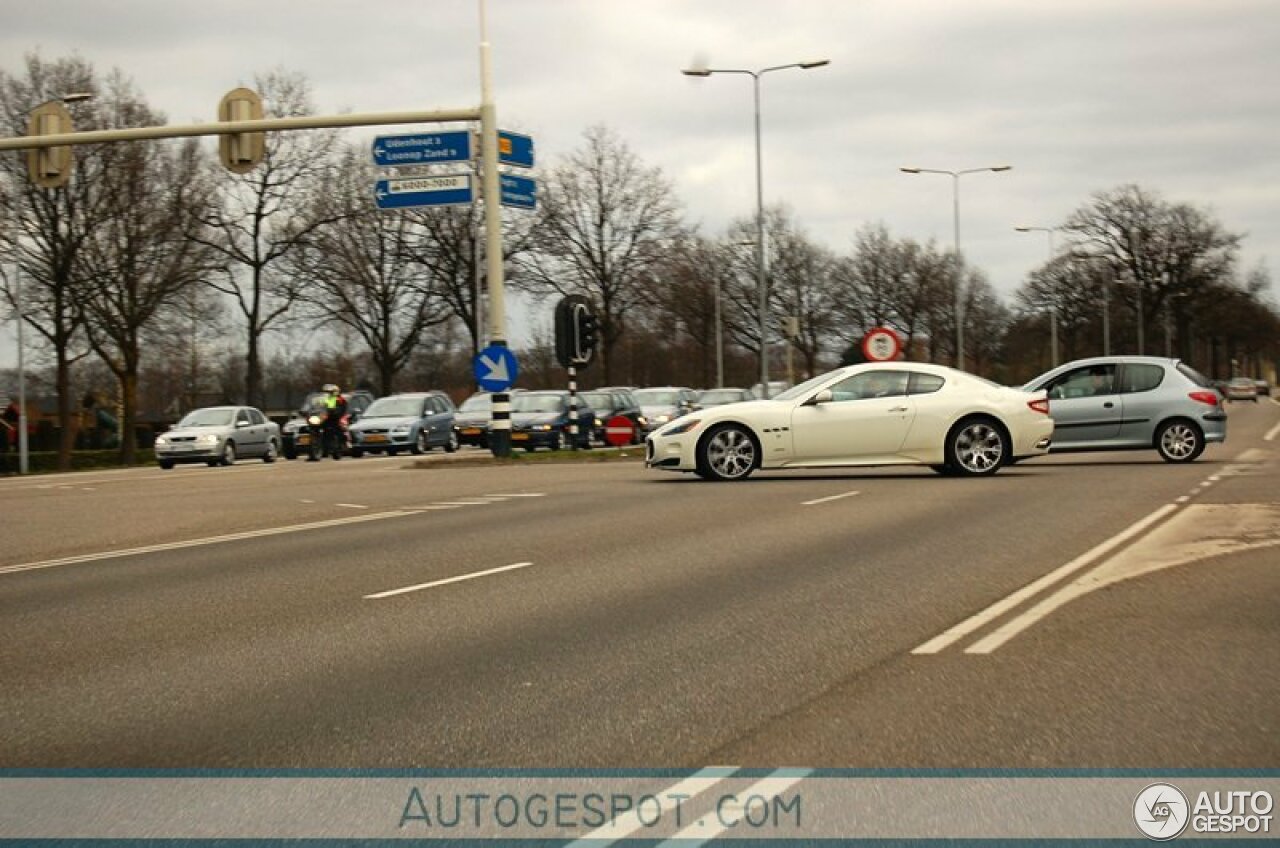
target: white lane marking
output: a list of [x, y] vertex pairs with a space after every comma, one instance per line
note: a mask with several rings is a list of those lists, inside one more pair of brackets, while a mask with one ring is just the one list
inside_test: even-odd
[[428, 505], [403, 507], [402, 509], [413, 511], [433, 511], [450, 510], [460, 508], [456, 505], [451, 505], [438, 504], [434, 505]]
[[433, 505], [438, 506], [451, 506], [455, 507], [477, 505], [486, 505], [492, 502], [491, 501], [483, 500], [469, 500], [465, 501], [441, 502], [433, 502]]
[[482, 577], [528, 567], [532, 565], [532, 562], [520, 562], [509, 565], [466, 574], [458, 576], [362, 596], [366, 599], [380, 599], [474, 579]]
[[[653, 796], [658, 802], [664, 814], [681, 802], [701, 794], [737, 771], [737, 767], [725, 767], [714, 766], [704, 768], [687, 778]], [[613, 819], [607, 824], [570, 843], [568, 848], [585, 848], [592, 845], [596, 848], [627, 837], [645, 825], [638, 811], [632, 810]]]
[[1109, 585], [1157, 571], [1230, 553], [1280, 545], [1280, 504], [1230, 504], [1226, 505], [1195, 505], [1187, 508], [1133, 546], [1118, 553], [967, 648], [964, 653], [988, 654], [1037, 623], [1070, 601]]
[[[1280, 424], [1277, 424], [1266, 433], [1264, 437], [1264, 441], [1274, 441], [1279, 433], [1280, 435]], [[1273, 398], [1273, 402], [1280, 403], [1280, 401], [1275, 401]]]
[[354, 509], [368, 509], [369, 507], [365, 505], [350, 503], [336, 503], [335, 506]]
[[544, 497], [547, 493], [504, 493], [500, 494], [486, 495], [486, 497], [503, 498], [533, 498]]
[[844, 493], [830, 496], [803, 502], [801, 505], [815, 505], [853, 496], [860, 494], [860, 491], [852, 491]]
[[[659, 846], [686, 848], [712, 840], [728, 829], [737, 825], [743, 814], [743, 809], [718, 804], [716, 815], [706, 817], [685, 828]], [[768, 777], [752, 785], [736, 796], [743, 799], [755, 797], [775, 798], [811, 773], [810, 769], [780, 769]]]
[[316, 503], [316, 501], [312, 499], [300, 499], [300, 503], [308, 504], [312, 504]]
[[414, 511], [394, 511], [292, 525], [218, 536], [95, 553], [0, 567], [0, 574], [10, 573], [166, 551], [272, 536], [356, 523], [418, 514]]
[[1086, 566], [1161, 520], [1179, 508], [1174, 504], [1167, 504], [1114, 536], [1067, 563], [912, 650], [912, 654], [932, 654], [940, 651], [998, 617], [1043, 590]]

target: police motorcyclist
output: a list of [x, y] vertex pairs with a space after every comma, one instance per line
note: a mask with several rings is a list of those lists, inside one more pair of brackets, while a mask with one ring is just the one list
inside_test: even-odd
[[[331, 383], [322, 386], [326, 396], [319, 403], [323, 414], [321, 448], [319, 453], [323, 454], [325, 448], [330, 448], [332, 457], [336, 460], [341, 458], [345, 440], [343, 429], [348, 410], [348, 402], [341, 393], [338, 385]], [[314, 451], [310, 459], [319, 459]]]

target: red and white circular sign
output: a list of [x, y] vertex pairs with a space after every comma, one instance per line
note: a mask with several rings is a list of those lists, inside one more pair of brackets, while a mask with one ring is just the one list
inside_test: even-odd
[[862, 340], [861, 349], [864, 356], [868, 361], [888, 361], [897, 359], [902, 350], [902, 343], [900, 337], [891, 329], [884, 327], [876, 327], [869, 331]]
[[624, 415], [615, 415], [606, 421], [605, 434], [605, 441], [612, 446], [619, 447], [631, 444], [634, 439], [635, 431], [635, 425], [633, 421]]

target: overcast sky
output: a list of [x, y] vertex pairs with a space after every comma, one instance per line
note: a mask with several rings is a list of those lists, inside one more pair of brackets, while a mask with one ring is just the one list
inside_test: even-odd
[[[947, 175], [903, 175], [899, 166], [954, 170], [1009, 164], [1012, 172], [967, 174], [959, 180], [962, 251], [1007, 297], [1047, 255], [1045, 233], [1015, 233], [1015, 225], [1056, 226], [1095, 193], [1129, 183], [1210, 211], [1228, 231], [1243, 234], [1242, 271], [1264, 262], [1273, 281], [1280, 279], [1280, 131], [1280, 6], [1273, 0], [697, 0], [487, 0], [499, 124], [532, 135], [543, 166], [581, 145], [584, 128], [601, 123], [615, 131], [645, 164], [662, 168], [690, 220], [717, 237], [732, 219], [755, 213], [752, 79], [741, 74], [692, 79], [679, 71], [699, 61], [713, 68], [754, 69], [825, 58], [828, 67], [767, 73], [762, 82], [764, 202], [787, 204], [811, 239], [843, 254], [861, 226], [883, 222], [894, 237], [952, 244], [952, 180]], [[20, 74], [23, 55], [36, 50], [47, 60], [79, 53], [102, 73], [119, 67], [172, 123], [209, 122], [223, 93], [272, 68], [301, 72], [310, 80], [319, 112], [469, 107], [479, 104], [479, 1], [474, 0], [362, 3], [333, 0], [118, 0], [112, 4], [73, 0], [0, 0], [0, 64]]]

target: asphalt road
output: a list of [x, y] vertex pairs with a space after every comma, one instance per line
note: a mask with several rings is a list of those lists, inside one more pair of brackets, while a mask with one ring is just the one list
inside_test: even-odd
[[1233, 404], [1229, 440], [1189, 466], [1165, 465], [1153, 452], [1052, 457], [1020, 464], [988, 479], [952, 479], [916, 469], [761, 474], [735, 485], [646, 470], [637, 462], [500, 466], [402, 458], [129, 470], [0, 480], [0, 767], [686, 767], [703, 766], [1264, 768], [1280, 762], [1280, 403]]

